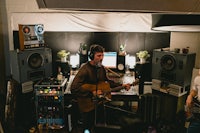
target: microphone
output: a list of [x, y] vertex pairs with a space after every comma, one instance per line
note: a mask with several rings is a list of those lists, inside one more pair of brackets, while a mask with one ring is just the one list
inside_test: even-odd
[[111, 99], [106, 96], [100, 95], [97, 96], [97, 97], [102, 100], [111, 101]]
[[100, 61], [96, 63], [96, 68], [100, 68], [102, 65], [102, 63]]
[[96, 95], [98, 96], [94, 96], [93, 95], [92, 100], [96, 102], [99, 101], [110, 101], [108, 102], [113, 101], [111, 99], [106, 96], [100, 95]]

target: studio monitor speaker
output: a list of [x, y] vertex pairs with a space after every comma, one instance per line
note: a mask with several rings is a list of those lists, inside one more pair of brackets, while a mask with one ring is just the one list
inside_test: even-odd
[[50, 48], [37, 48], [39, 49], [19, 51], [16, 50], [10, 51], [11, 69], [11, 71], [13, 79], [14, 79], [20, 83], [26, 82], [29, 81], [34, 81], [45, 77], [49, 77], [52, 76], [52, 52]]
[[140, 78], [140, 80], [144, 82], [145, 81], [151, 81], [151, 64], [148, 62], [144, 63], [143, 64], [141, 63], [137, 63], [135, 66], [135, 71]]
[[[82, 64], [87, 62], [89, 57], [88, 57], [87, 53], [86, 55], [80, 54], [79, 55], [79, 66], [83, 65]], [[89, 60], [90, 60], [90, 59], [89, 58]]]
[[123, 72], [124, 73], [126, 68], [125, 67], [125, 56], [121, 55], [117, 55], [117, 69], [119, 72]]
[[44, 26], [43, 24], [27, 25], [23, 25], [19, 24], [19, 36], [20, 48], [19, 48], [20, 50], [36, 48], [43, 47], [45, 46], [43, 34], [44, 34]]
[[153, 50], [152, 65], [152, 77], [153, 79], [157, 79], [179, 85], [183, 86], [190, 85], [191, 81], [192, 73], [193, 68], [195, 64], [195, 58], [196, 54], [194, 53], [183, 54], [181, 53], [176, 53], [169, 51], [163, 51], [155, 50], [154, 52]]

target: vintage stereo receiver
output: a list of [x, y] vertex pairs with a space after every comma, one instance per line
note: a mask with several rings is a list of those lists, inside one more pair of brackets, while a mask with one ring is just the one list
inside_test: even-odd
[[43, 24], [27, 25], [23, 25], [19, 24], [18, 27], [19, 25], [19, 36], [20, 48], [19, 48], [20, 50], [36, 48], [43, 47], [45, 46], [43, 34], [44, 34], [44, 26]]

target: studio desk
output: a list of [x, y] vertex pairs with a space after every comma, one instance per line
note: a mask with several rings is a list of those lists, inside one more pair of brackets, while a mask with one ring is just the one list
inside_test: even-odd
[[[111, 102], [114, 101], [120, 101], [127, 102], [138, 101], [139, 99], [139, 95], [131, 93], [117, 92], [112, 92], [111, 95]], [[71, 100], [74, 100], [75, 98], [72, 94], [68, 93], [65, 93], [64, 96], [65, 100], [65, 104], [69, 104]]]
[[[109, 116], [110, 117], [114, 117], [115, 119], [119, 118], [119, 113], [120, 115], [124, 115], [135, 116], [137, 114], [138, 110], [138, 106], [139, 96], [136, 94], [131, 93], [117, 92], [112, 92], [111, 95], [111, 101], [106, 101], [104, 104], [104, 108], [106, 111], [106, 113], [111, 112], [112, 115], [108, 115], [107, 118], [108, 122], [109, 121], [113, 120], [111, 123], [115, 123], [115, 121], [112, 119], [110, 120]], [[77, 114], [79, 114], [79, 110], [77, 102], [74, 96], [73, 95], [68, 93], [69, 94], [65, 94], [65, 105], [66, 109], [69, 110], [66, 108], [71, 107], [73, 109], [69, 109], [74, 113], [74, 115], [72, 114], [72, 118], [73, 116], [76, 117], [73, 119], [79, 119]], [[117, 119], [116, 121], [118, 121]]]
[[124, 102], [138, 101], [139, 100], [139, 96], [138, 95], [134, 93], [120, 92], [113, 92], [111, 93], [112, 99], [110, 100], [115, 101], [126, 101]]

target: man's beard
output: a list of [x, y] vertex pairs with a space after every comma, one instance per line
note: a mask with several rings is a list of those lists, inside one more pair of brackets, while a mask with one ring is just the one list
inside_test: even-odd
[[101, 61], [97, 61], [99, 62], [96, 62], [96, 67], [99, 68], [102, 66], [102, 62]]

